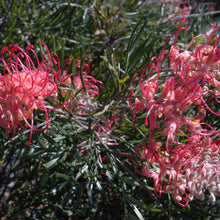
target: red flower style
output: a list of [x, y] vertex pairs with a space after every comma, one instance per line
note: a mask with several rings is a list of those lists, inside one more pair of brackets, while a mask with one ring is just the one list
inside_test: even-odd
[[[41, 131], [47, 128], [49, 124], [48, 111], [50, 110], [46, 107], [47, 101], [44, 99], [49, 96], [53, 97], [57, 97], [57, 88], [62, 82], [61, 73], [53, 69], [60, 61], [53, 58], [45, 44], [41, 43], [46, 49], [46, 51], [41, 62], [39, 60], [31, 45], [28, 46], [24, 52], [18, 45], [13, 44], [8, 48], [4, 48], [1, 52], [1, 62], [4, 68], [3, 75], [0, 75], [0, 113], [1, 115], [0, 126], [7, 130], [9, 137], [11, 132], [15, 135], [16, 131], [19, 126], [24, 129], [29, 128], [31, 130], [28, 144], [30, 144], [32, 133], [34, 131]], [[34, 127], [34, 110], [38, 109], [45, 112], [47, 124], [45, 128], [39, 129]], [[32, 56], [36, 59], [32, 60], [31, 56]]]

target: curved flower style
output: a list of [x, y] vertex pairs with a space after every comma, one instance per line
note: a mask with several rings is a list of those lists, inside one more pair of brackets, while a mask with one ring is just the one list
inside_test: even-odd
[[[67, 101], [66, 108], [70, 112], [75, 109], [78, 114], [82, 115], [86, 115], [90, 113], [93, 110], [97, 108], [96, 103], [91, 101], [96, 97], [99, 96], [99, 89], [97, 85], [95, 84], [100, 83], [103, 87], [103, 83], [101, 81], [97, 80], [92, 76], [89, 75], [90, 68], [89, 63], [84, 64], [83, 68], [82, 69], [82, 75], [80, 74], [81, 72], [80, 60], [76, 59], [74, 60], [79, 63], [75, 67], [79, 69], [76, 73], [73, 80], [73, 83], [75, 87], [76, 91], [76, 93], [71, 93]], [[66, 77], [66, 85], [72, 87], [72, 81], [71, 76], [72, 78], [73, 74], [71, 74]], [[66, 95], [66, 90], [62, 90], [63, 95]], [[66, 72], [63, 74], [66, 75]]]
[[[4, 68], [3, 75], [0, 75], [0, 116], [1, 114], [0, 126], [6, 129], [9, 137], [11, 132], [15, 135], [16, 131], [19, 126], [24, 129], [29, 128], [31, 129], [30, 136], [28, 143], [29, 145], [30, 143], [33, 130], [41, 131], [47, 128], [49, 124], [48, 111], [46, 106], [47, 102], [45, 98], [49, 96], [53, 97], [57, 97], [57, 88], [62, 81], [60, 71], [56, 72], [52, 67], [59, 64], [59, 60], [52, 58], [48, 49], [44, 43], [40, 43], [46, 48], [46, 51], [41, 62], [39, 60], [36, 53], [34, 51], [32, 45], [27, 46], [26, 51], [22, 50], [19, 46], [14, 44], [7, 48], [3, 48], [1, 52], [1, 62]], [[46, 117], [45, 119], [47, 123], [46, 127], [42, 129], [34, 128], [34, 117], [33, 112], [38, 109], [45, 112]], [[34, 60], [30, 57], [32, 56], [36, 59]]]
[[[138, 110], [142, 110], [147, 106], [145, 125], [149, 127], [149, 148], [142, 143], [137, 146], [136, 155], [140, 150], [140, 146], [144, 147], [140, 157], [144, 162], [137, 163], [136, 171], [141, 174], [150, 177], [154, 179], [155, 189], [156, 194], [160, 196], [161, 192], [171, 192], [174, 200], [182, 206], [187, 206], [188, 202], [193, 198], [204, 199], [204, 192], [209, 190], [210, 200], [214, 204], [216, 196], [220, 196], [220, 167], [219, 163], [220, 151], [219, 137], [220, 131], [215, 131], [213, 127], [209, 124], [204, 122], [208, 110], [216, 116], [220, 116], [220, 112], [215, 112], [210, 108], [209, 103], [212, 99], [219, 106], [220, 84], [219, 78], [220, 64], [220, 46], [216, 46], [220, 36], [214, 37], [216, 32], [220, 27], [213, 26], [214, 28], [210, 35], [204, 34], [194, 37], [182, 53], [176, 44], [179, 31], [187, 29], [180, 27], [184, 19], [182, 19], [176, 31], [170, 36], [175, 36], [174, 43], [170, 50], [168, 55], [169, 67], [168, 71], [174, 73], [169, 77], [164, 74], [167, 72], [160, 69], [161, 63], [165, 64], [164, 54], [168, 52], [164, 49], [171, 37], [168, 38], [158, 58], [154, 57], [150, 61], [156, 61], [156, 64], [152, 63], [146, 67], [136, 71], [134, 75], [140, 72], [139, 85], [141, 92], [137, 97], [144, 103], [142, 108], [135, 108], [131, 106], [129, 97], [129, 105], [134, 111], [134, 118]], [[198, 44], [193, 51], [189, 50], [190, 46], [195, 43], [197, 39], [202, 37], [206, 39], [203, 44]], [[147, 79], [144, 80], [144, 75], [148, 69]], [[165, 80], [161, 83], [162, 76], [166, 76]], [[159, 134], [163, 136], [158, 140]], [[138, 166], [142, 166], [141, 172]], [[132, 90], [131, 95], [135, 94]]]

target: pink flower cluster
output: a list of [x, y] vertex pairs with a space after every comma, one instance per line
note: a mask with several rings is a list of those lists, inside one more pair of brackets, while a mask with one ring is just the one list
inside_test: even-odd
[[[74, 60], [78, 63], [75, 68], [79, 69], [74, 76], [73, 85], [71, 79], [73, 74], [67, 75], [67, 70], [62, 73], [61, 71], [59, 58], [54, 52], [50, 53], [50, 52], [44, 43], [40, 43], [46, 49], [41, 62], [34, 50], [32, 45], [27, 46], [25, 51], [20, 48], [19, 46], [14, 44], [2, 49], [0, 58], [3, 68], [3, 74], [0, 75], [0, 126], [7, 130], [9, 138], [15, 136], [18, 127], [25, 129], [29, 128], [31, 132], [29, 137], [28, 146], [30, 143], [33, 131], [44, 131], [49, 125], [49, 120], [48, 111], [57, 109], [65, 105], [69, 111], [75, 110], [79, 114], [86, 115], [93, 109], [95, 104], [91, 101], [99, 95], [99, 89], [96, 84], [98, 83], [102, 84], [102, 82], [89, 75], [90, 68], [88, 63], [83, 66], [82, 70], [81, 69], [79, 60]], [[62, 89], [64, 84], [68, 85], [71, 91], [67, 100], [60, 107], [50, 108], [46, 98], [53, 99], [55, 104], [58, 97], [58, 88], [60, 88], [61, 92], [64, 96], [67, 94], [67, 90]], [[37, 128], [34, 124], [34, 110], [42, 110], [45, 114], [45, 118], [40, 118], [46, 121], [46, 126], [43, 128]], [[65, 63], [69, 63], [71, 61], [66, 59]]]
[[[13, 44], [8, 47], [10, 48], [3, 48], [1, 52], [1, 58], [0, 58], [3, 68], [3, 74], [0, 75], [0, 126], [7, 130], [8, 136], [10, 137], [15, 135], [19, 126], [24, 129], [29, 128], [31, 132], [29, 137], [28, 146], [30, 143], [33, 131], [44, 131], [49, 125], [49, 119], [48, 112], [64, 106], [70, 111], [74, 110], [78, 112], [78, 114], [85, 115], [89, 113], [94, 108], [95, 104], [91, 101], [99, 95], [99, 89], [96, 84], [99, 83], [103, 85], [102, 82], [89, 75], [90, 68], [88, 63], [83, 66], [81, 71], [80, 61], [76, 59], [77, 64], [75, 68], [79, 69], [74, 76], [73, 85], [71, 78], [73, 74], [67, 74], [67, 70], [63, 72], [61, 71], [59, 58], [53, 51], [51, 54], [44, 42], [40, 44], [46, 49], [41, 62], [34, 50], [32, 45], [27, 46], [25, 51], [21, 49], [18, 45]], [[67, 90], [62, 89], [61, 85], [67, 85], [71, 91], [67, 100], [60, 106], [51, 108], [48, 104], [47, 98], [52, 99], [56, 104], [58, 97], [58, 89], [59, 87], [63, 96], [67, 95]], [[42, 118], [47, 122], [45, 128], [37, 128], [34, 124], [34, 110], [42, 110], [45, 114], [45, 118]], [[70, 60], [63, 61], [68, 64]], [[79, 73], [82, 71], [82, 75]]]
[[[141, 162], [136, 165], [136, 171], [142, 175], [153, 178], [155, 186], [155, 191], [156, 195], [160, 196], [162, 191], [164, 192], [171, 193], [174, 200], [180, 205], [184, 207], [188, 205], [189, 201], [195, 198], [202, 200], [205, 198], [205, 191], [208, 191], [210, 195], [209, 199], [212, 204], [216, 202], [216, 196], [220, 196], [220, 161], [219, 157], [220, 153], [220, 146], [214, 142], [210, 137], [207, 137], [202, 140], [194, 140], [196, 139], [189, 140], [187, 144], [180, 144], [180, 142], [174, 151], [168, 152], [162, 148], [162, 142], [155, 142], [147, 148], [143, 143], [139, 144], [136, 150], [136, 156], [140, 150], [141, 150], [141, 159], [147, 162]], [[143, 146], [142, 151], [139, 147]]]
[[[134, 84], [137, 74], [141, 72], [138, 83], [141, 89], [141, 94], [138, 94], [138, 90], [132, 89], [129, 99], [130, 105], [134, 111], [134, 114], [147, 108], [145, 125], [149, 125], [149, 145], [147, 148], [143, 142], [137, 147], [136, 154], [141, 153], [140, 159], [145, 162], [137, 163], [136, 171], [154, 179], [155, 191], [159, 196], [162, 191], [167, 192], [171, 192], [174, 200], [183, 206], [187, 206], [189, 200], [195, 197], [200, 199], [204, 199], [204, 193], [207, 189], [210, 194], [210, 201], [215, 203], [215, 196], [220, 196], [220, 165], [219, 161], [220, 151], [220, 131], [216, 131], [212, 126], [204, 121], [208, 110], [216, 116], [220, 116], [220, 112], [214, 112], [208, 104], [214, 100], [218, 106], [220, 103], [218, 97], [220, 94], [219, 70], [220, 64], [220, 46], [217, 46], [219, 36], [214, 37], [217, 29], [214, 25], [214, 29], [210, 35], [205, 34], [195, 37], [189, 44], [186, 49], [181, 52], [176, 43], [179, 31], [186, 28], [181, 28], [182, 19], [176, 31], [166, 42], [158, 58], [154, 57], [151, 59], [152, 63], [146, 67], [139, 70], [133, 76], [132, 83]], [[165, 65], [166, 58], [164, 58], [167, 53], [165, 47], [172, 36], [175, 36], [174, 43], [169, 52], [167, 57], [170, 64], [169, 69], [163, 71], [160, 66]], [[195, 44], [198, 38], [205, 38], [204, 43], [196, 45], [193, 51], [189, 51], [190, 47]], [[131, 97], [136, 95], [134, 107], [131, 103]], [[146, 79], [144, 77], [147, 70], [149, 70]], [[140, 146], [145, 148], [141, 150]], [[156, 60], [156, 64], [152, 62]]]
[[[23, 128], [23, 129], [30, 128], [31, 132], [28, 144], [30, 144], [31, 137], [34, 130], [43, 131], [49, 124], [48, 112], [49, 110], [46, 106], [47, 102], [45, 98], [50, 96], [56, 98], [57, 96], [57, 88], [61, 82], [61, 74], [59, 71], [55, 71], [53, 67], [57, 65], [59, 61], [52, 57], [46, 45], [42, 43], [42, 44], [46, 49], [42, 61], [40, 62], [34, 50], [32, 44], [28, 46], [24, 52], [18, 45], [13, 44], [8, 48], [3, 48], [1, 52], [1, 62], [4, 68], [3, 73], [0, 77], [0, 116], [1, 114], [0, 126], [6, 129], [10, 137], [10, 133], [14, 135], [19, 126]], [[45, 113], [45, 115], [47, 124], [45, 128], [39, 129], [34, 127], [34, 117], [33, 112], [38, 109]]]
[[[93, 76], [89, 75], [90, 70], [90, 66], [89, 63], [84, 64], [84, 65], [81, 70], [80, 61], [81, 60], [75, 59], [75, 60], [78, 64], [76, 65], [77, 71], [75, 75], [73, 76], [73, 74], [69, 74], [66, 78], [66, 85], [69, 87], [75, 87], [74, 92], [71, 92], [71, 93], [68, 99], [66, 106], [65, 106], [68, 111], [74, 111], [81, 115], [86, 115], [88, 114], [97, 108], [96, 103], [92, 100], [98, 96], [99, 96], [99, 89], [97, 85], [95, 84], [99, 83], [103, 86], [102, 82], [94, 78]], [[63, 95], [65, 96], [67, 91], [66, 90], [62, 90]], [[67, 75], [65, 71], [64, 75]]]

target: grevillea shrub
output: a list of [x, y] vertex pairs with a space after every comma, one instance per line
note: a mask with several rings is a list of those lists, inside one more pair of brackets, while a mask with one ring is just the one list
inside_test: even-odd
[[[0, 77], [0, 113], [1, 117], [0, 122], [0, 126], [6, 129], [9, 137], [14, 136], [19, 126], [24, 129], [30, 128], [30, 136], [28, 144], [30, 144], [32, 133], [34, 131], [42, 131], [48, 127], [49, 123], [48, 111], [52, 109], [47, 107], [46, 97], [50, 97], [56, 99], [57, 97], [57, 88], [63, 83], [58, 57], [52, 51], [53, 57], [45, 44], [41, 43], [42, 46], [46, 49], [41, 62], [34, 50], [32, 45], [27, 46], [25, 51], [17, 45], [13, 44], [8, 47], [10, 48], [3, 48], [1, 52], [1, 63], [3, 67], [3, 71]], [[34, 124], [34, 110], [39, 110], [45, 113], [44, 121], [46, 121], [46, 126], [43, 128], [36, 128]]]
[[[210, 35], [204, 34], [194, 37], [185, 49], [180, 49], [177, 45], [177, 39], [179, 31], [187, 29], [181, 27], [182, 19], [176, 31], [167, 40], [159, 56], [151, 58], [151, 64], [137, 71], [132, 78], [132, 90], [129, 97], [129, 105], [134, 111], [134, 116], [133, 123], [136, 123], [135, 116], [139, 111], [146, 111], [145, 125], [149, 127], [149, 140], [145, 143], [140, 143], [137, 147], [135, 154], [140, 156], [141, 161], [136, 166], [136, 171], [145, 176], [153, 178], [156, 195], [160, 196], [162, 192], [169, 192], [177, 203], [184, 207], [188, 205], [189, 201], [195, 198], [203, 200], [207, 191], [209, 194], [209, 199], [211, 203], [215, 203], [216, 196], [220, 196], [220, 131], [213, 128], [212, 124], [208, 124], [206, 121], [207, 110], [219, 118], [220, 112], [216, 112], [211, 109], [210, 103], [214, 101], [216, 106], [220, 106], [220, 84], [219, 80], [220, 62], [220, 47], [218, 43], [219, 36], [215, 33], [220, 27], [213, 26], [213, 30]], [[169, 50], [165, 49], [168, 43], [173, 36], [175, 41]], [[132, 97], [135, 97], [135, 102], [131, 105]], [[139, 88], [133, 85], [139, 84]]]

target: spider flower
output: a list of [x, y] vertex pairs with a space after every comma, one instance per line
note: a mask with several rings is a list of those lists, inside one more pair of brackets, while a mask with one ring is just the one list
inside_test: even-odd
[[[76, 59], [74, 60], [79, 63], [75, 66], [78, 70], [73, 78], [73, 74], [71, 74], [67, 75], [67, 71], [63, 72], [66, 77], [66, 85], [69, 87], [73, 87], [72, 85], [73, 83], [75, 88], [70, 94], [65, 107], [69, 111], [75, 110], [78, 114], [82, 115], [86, 115], [97, 108], [97, 103], [92, 100], [98, 96], [99, 96], [100, 91], [97, 85], [97, 83], [101, 84], [103, 86], [102, 82], [96, 79], [93, 76], [89, 75], [90, 70], [90, 66], [89, 63], [84, 64], [84, 65], [81, 70], [80, 61], [81, 60]], [[62, 90], [62, 93], [65, 97], [66, 93], [66, 90]]]
[[[143, 101], [147, 109], [146, 114], [145, 125], [149, 127], [149, 145], [147, 148], [143, 143], [139, 144], [135, 153], [141, 152], [140, 156], [141, 162], [137, 163], [136, 171], [141, 174], [154, 179], [155, 191], [159, 197], [162, 191], [171, 193], [174, 200], [182, 206], [187, 206], [188, 202], [194, 198], [200, 199], [204, 199], [205, 192], [209, 192], [210, 196], [210, 202], [215, 203], [216, 197], [220, 195], [220, 167], [219, 162], [220, 150], [219, 139], [215, 139], [220, 132], [204, 121], [208, 110], [216, 116], [220, 116], [220, 112], [214, 112], [209, 105], [209, 101], [215, 101], [218, 106], [220, 102], [218, 98], [220, 91], [219, 73], [220, 63], [220, 46], [218, 46], [219, 35], [215, 37], [215, 33], [220, 27], [213, 26], [214, 28], [210, 35], [204, 34], [195, 36], [183, 52], [179, 48], [176, 44], [179, 31], [186, 29], [180, 27], [184, 19], [182, 19], [177, 29], [167, 40], [158, 58], [153, 57], [151, 61], [156, 60], [156, 66], [153, 62], [147, 66], [135, 72], [134, 76], [141, 72], [139, 79], [139, 88], [140, 94], [136, 86], [135, 89], [139, 99]], [[167, 51], [165, 48], [172, 36], [175, 36], [174, 42], [166, 59], [164, 56]], [[206, 40], [201, 44], [196, 45], [194, 50], [190, 51], [190, 46], [196, 43], [196, 40], [202, 37]], [[168, 69], [161, 70], [161, 66], [165, 67], [167, 57], [167, 65]], [[135, 108], [129, 105], [134, 111], [134, 118], [136, 114]], [[171, 75], [166, 75], [166, 71], [174, 73]], [[144, 146], [144, 150], [140, 152], [140, 146]]]
[[[220, 145], [215, 143], [210, 137], [208, 137], [201, 140], [197, 139], [185, 144], [180, 144], [176, 149], [171, 152], [164, 151], [158, 143], [153, 143], [154, 147], [157, 145], [157, 147], [153, 149], [149, 148], [142, 144], [145, 147], [141, 153], [141, 159], [147, 159], [148, 163], [139, 163], [136, 167], [136, 171], [141, 174], [150, 177], [154, 179], [155, 189], [156, 195], [160, 196], [161, 192], [171, 193], [174, 200], [182, 206], [185, 207], [194, 197], [201, 200], [204, 200], [206, 191], [209, 195], [209, 201], [214, 204], [217, 196], [220, 196]], [[140, 165], [142, 166], [141, 170], [137, 167]], [[135, 150], [137, 154], [139, 149]]]
[[[1, 114], [0, 126], [7, 130], [8, 135], [10, 138], [12, 133], [14, 136], [19, 126], [24, 129], [28, 128], [31, 130], [28, 145], [30, 144], [33, 130], [41, 131], [47, 128], [49, 124], [48, 111], [46, 97], [57, 97], [57, 88], [62, 81], [60, 71], [55, 71], [54, 67], [60, 62], [52, 57], [48, 49], [44, 43], [40, 43], [46, 48], [42, 61], [39, 60], [37, 55], [33, 49], [32, 45], [27, 46], [25, 51], [17, 45], [14, 44], [9, 46], [9, 48], [3, 48], [1, 52], [1, 58], [0, 58], [3, 68], [3, 74], [0, 75], [0, 116]], [[39, 129], [34, 126], [34, 110], [40, 110], [45, 113], [46, 127]]]

